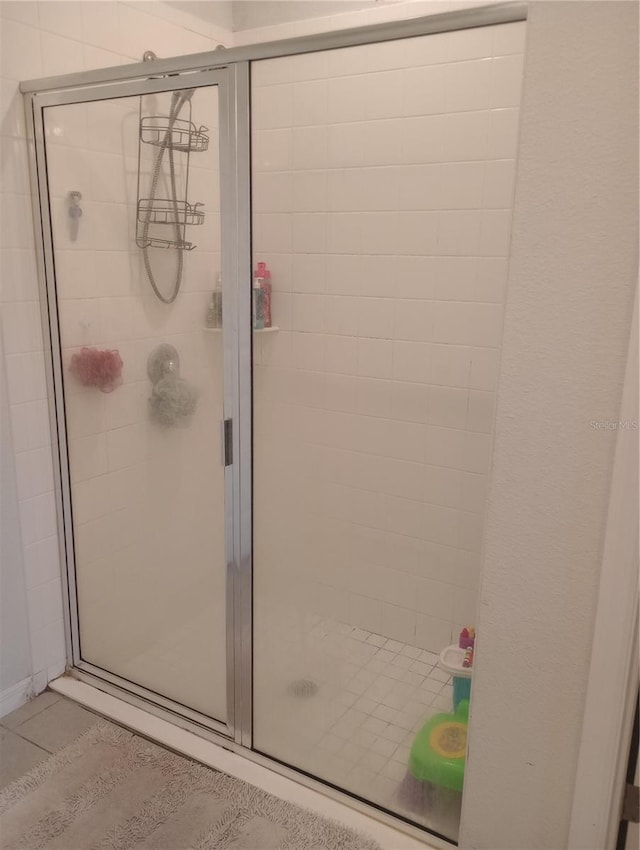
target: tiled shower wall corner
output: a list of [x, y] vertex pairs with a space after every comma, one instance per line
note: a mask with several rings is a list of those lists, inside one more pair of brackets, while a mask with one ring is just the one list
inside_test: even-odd
[[208, 50], [220, 43], [231, 44], [231, 34], [192, 15], [162, 3], [80, 2], [1, 2], [0, 7], [0, 128], [2, 185], [0, 191], [2, 229], [0, 235], [1, 288], [0, 293], [10, 408], [12, 420], [32, 652], [33, 688], [37, 692], [64, 669], [65, 655], [58, 548], [42, 334], [34, 253], [33, 229], [22, 99], [17, 90], [20, 80], [139, 61], [144, 51], [152, 48], [160, 57]]
[[259, 338], [255, 374], [255, 440], [256, 592], [282, 594], [298, 587], [307, 605], [318, 614], [439, 653], [460, 627], [475, 620], [486, 488], [489, 469], [511, 222], [525, 25], [518, 23], [259, 62], [252, 67], [254, 259], [268, 261], [273, 273], [273, 321], [281, 331]]

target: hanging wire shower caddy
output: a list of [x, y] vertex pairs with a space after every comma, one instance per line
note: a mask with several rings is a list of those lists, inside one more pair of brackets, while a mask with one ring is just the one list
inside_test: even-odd
[[[168, 116], [152, 115], [142, 117], [142, 99], [140, 97], [137, 187], [136, 242], [141, 249], [150, 247], [191, 251], [197, 246], [186, 239], [186, 227], [202, 225], [204, 220], [203, 202], [192, 203], [188, 201], [190, 158], [191, 152], [205, 152], [209, 145], [208, 127], [202, 126], [197, 127], [191, 119], [191, 101], [188, 101], [188, 119], [175, 118], [171, 120]], [[143, 144], [166, 149], [169, 158], [180, 152], [183, 156], [181, 163], [184, 175], [184, 199], [152, 197], [141, 197]], [[149, 225], [169, 226], [173, 228], [173, 238], [162, 234], [162, 227], [149, 233]]]

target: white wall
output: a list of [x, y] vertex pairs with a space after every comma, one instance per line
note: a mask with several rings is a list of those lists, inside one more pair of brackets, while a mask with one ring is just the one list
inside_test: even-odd
[[481, 850], [549, 850], [566, 846], [586, 687], [616, 431], [591, 429], [590, 420], [618, 419], [637, 269], [638, 17], [635, 3], [532, 3], [528, 31], [519, 160], [494, 454], [481, 591], [481, 609], [461, 847]]
[[20, 705], [31, 688], [31, 658], [25, 580], [20, 532], [18, 499], [15, 470], [15, 462], [7, 393], [2, 333], [0, 328], [0, 431], [0, 717]]
[[160, 57], [207, 50], [230, 41], [229, 33], [198, 17], [160, 3], [78, 2], [11, 2], [0, 3], [0, 117], [1, 169], [0, 208], [2, 227], [0, 234], [1, 292], [9, 401], [14, 435], [22, 544], [27, 588], [34, 688], [37, 692], [64, 669], [65, 657], [60, 577], [42, 339], [33, 243], [33, 232], [22, 99], [18, 92], [19, 80], [139, 61], [145, 49], [153, 49]]
[[[236, 46], [283, 39], [400, 20], [478, 6], [489, 5], [483, 0], [385, 0], [368, 5], [355, 2], [312, 2], [293, 0], [292, 4], [282, 3], [283, 9], [279, 8], [280, 4], [276, 1], [273, 17], [267, 10], [273, 4], [268, 0], [255, 3], [256, 11], [244, 12], [244, 1], [240, 0], [238, 4], [234, 3], [234, 42]], [[267, 24], [267, 20], [278, 21]]]
[[[239, 31], [292, 22], [307, 19], [330, 16], [372, 8], [379, 4], [381, 0], [326, 0], [298, 2], [273, 0], [243, 0], [239, 2], [233, 2], [233, 25], [234, 31]], [[382, 0], [382, 3], [393, 2], [395, 0]]]
[[475, 620], [482, 534], [506, 282], [525, 24], [516, 23], [254, 63], [252, 75], [254, 260], [267, 259], [274, 274], [273, 320], [281, 332], [260, 338], [261, 354], [254, 371], [255, 553], [256, 593], [284, 593], [277, 580], [290, 564], [286, 587], [303, 580], [316, 613], [437, 653]]

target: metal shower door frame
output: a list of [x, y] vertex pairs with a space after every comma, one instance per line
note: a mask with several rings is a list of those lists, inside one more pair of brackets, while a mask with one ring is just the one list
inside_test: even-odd
[[[251, 584], [250, 523], [240, 517], [242, 500], [250, 502], [250, 459], [246, 459], [246, 445], [250, 450], [251, 428], [250, 367], [251, 363], [250, 288], [238, 286], [240, 280], [250, 281], [249, 178], [249, 103], [248, 62], [197, 69], [191, 72], [159, 76], [152, 65], [146, 64], [146, 75], [118, 82], [76, 84], [67, 88], [25, 93], [25, 100], [35, 234], [52, 439], [60, 553], [63, 568], [67, 669], [72, 675], [186, 729], [197, 726], [200, 734], [213, 740], [230, 739], [243, 746], [251, 746]], [[220, 188], [223, 300], [224, 418], [233, 422], [232, 450], [233, 462], [224, 468], [226, 596], [226, 651], [227, 721], [219, 721], [83, 660], [80, 646], [73, 517], [65, 409], [63, 373], [44, 120], [45, 108], [212, 86], [217, 87], [219, 99]], [[241, 310], [248, 310], [248, 321], [240, 322]], [[241, 416], [248, 417], [248, 444], [246, 424], [243, 428]], [[248, 469], [241, 475], [241, 462], [248, 462]], [[211, 422], [212, 435], [217, 433], [218, 423]], [[240, 375], [245, 374], [241, 400]]]
[[[452, 847], [450, 842], [402, 817], [252, 749], [252, 383], [250, 135], [250, 63], [254, 61], [527, 20], [527, 3], [517, 0], [349, 29], [156, 60], [151, 67], [143, 62], [21, 82], [20, 89], [26, 98], [31, 156], [36, 246], [40, 280], [54, 281], [41, 107], [119, 96], [127, 85], [136, 94], [205, 85], [208, 73], [225, 72], [228, 83], [228, 137], [220, 142], [227, 145], [229, 173], [221, 175], [227, 188], [229, 208], [222, 213], [223, 238], [229, 246], [223, 258], [225, 363], [233, 377], [234, 395], [224, 413], [233, 420], [233, 464], [227, 470], [230, 499], [226, 504], [230, 532], [225, 543], [233, 550], [227, 560], [228, 592], [227, 607], [228, 699], [233, 706], [228, 727], [217, 729], [187, 715], [182, 707], [163, 706], [116, 684], [73, 666], [73, 635], [68, 636], [70, 665], [73, 675], [175, 724], [216, 742], [263, 767], [347, 805], [423, 841], [426, 833], [433, 847]], [[64, 461], [55, 464], [62, 561], [66, 560], [64, 528], [70, 526], [68, 482], [63, 479]], [[59, 346], [55, 293], [48, 295], [43, 284], [43, 324], [46, 344], [55, 352]], [[64, 415], [52, 407], [53, 448], [59, 435], [59, 452], [66, 458]], [[57, 398], [59, 391], [51, 353], [48, 358], [49, 399]], [[68, 616], [71, 621], [75, 613], [67, 591]], [[153, 77], [161, 74], [167, 75], [162, 83]]]

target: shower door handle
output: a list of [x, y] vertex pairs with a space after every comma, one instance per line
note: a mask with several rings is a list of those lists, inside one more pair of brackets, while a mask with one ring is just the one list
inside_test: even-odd
[[230, 466], [233, 462], [233, 424], [232, 419], [226, 419], [221, 422], [222, 428], [222, 462], [225, 467]]

